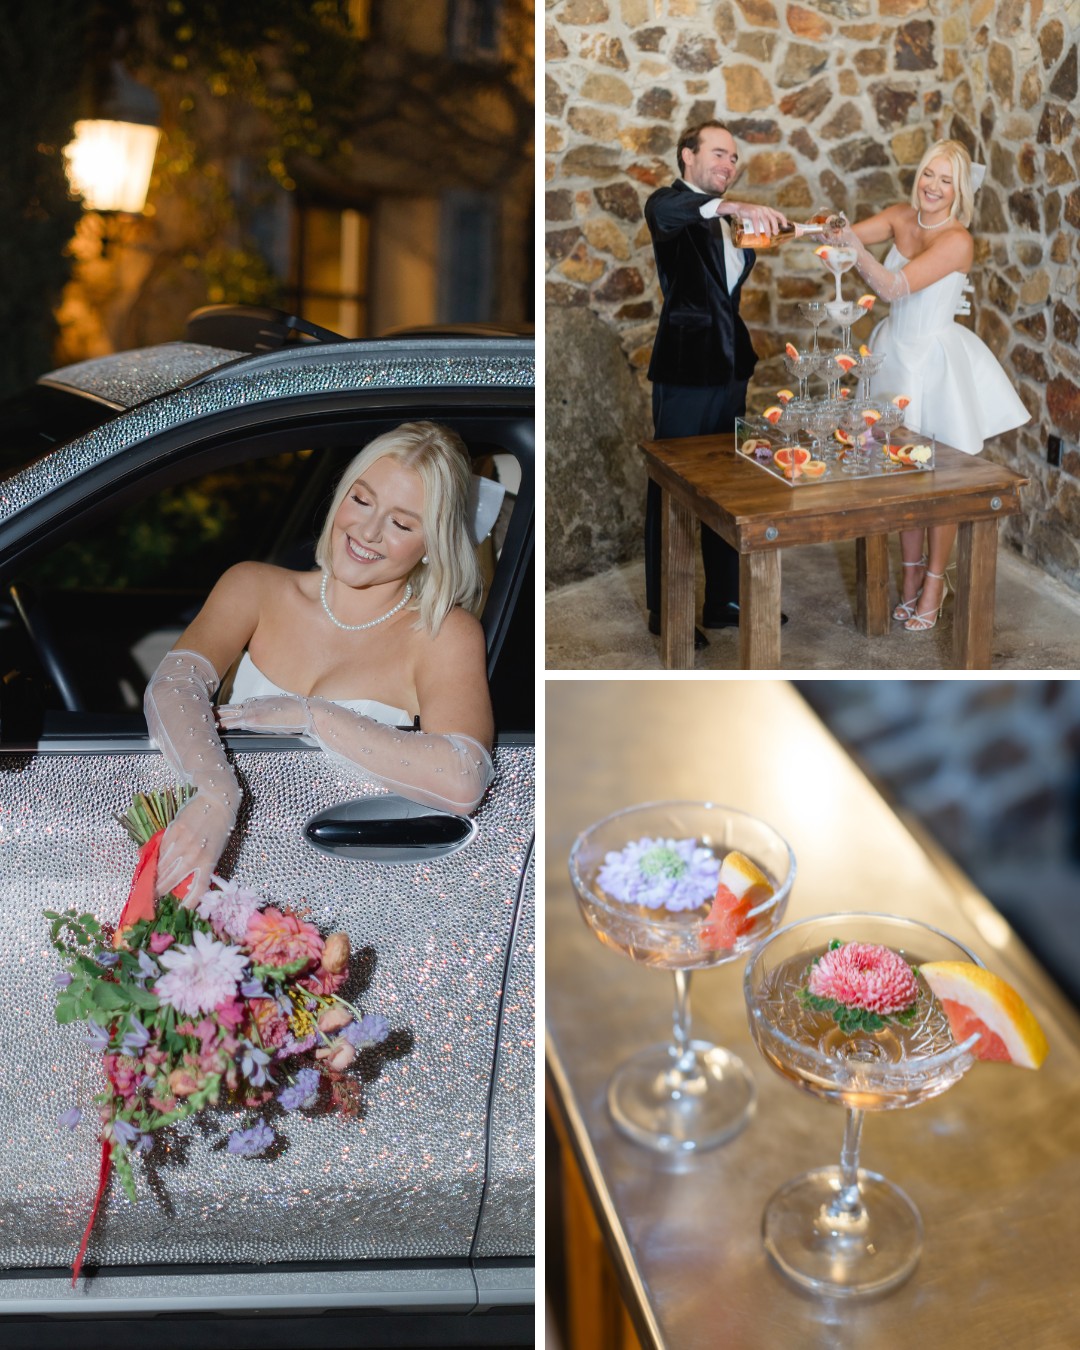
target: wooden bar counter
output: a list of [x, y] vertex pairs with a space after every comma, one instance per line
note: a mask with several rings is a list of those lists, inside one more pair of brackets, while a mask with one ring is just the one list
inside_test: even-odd
[[992, 643], [998, 521], [1020, 510], [1019, 490], [1028, 480], [1003, 466], [938, 443], [935, 470], [856, 479], [840, 476], [794, 489], [736, 454], [734, 434], [650, 441], [642, 446], [648, 475], [662, 490], [662, 654], [666, 667], [680, 669], [693, 667], [694, 592], [696, 523], [708, 525], [740, 554], [740, 666], [745, 669], [780, 668], [780, 550], [800, 545], [855, 539], [857, 550], [857, 626], [866, 636], [880, 636], [890, 628], [887, 535], [906, 528], [958, 522], [956, 588], [953, 612], [954, 666], [963, 669], [989, 669]]
[[[550, 681], [547, 686], [546, 985], [549, 1109], [607, 1246], [640, 1345], [695, 1350], [1063, 1350], [1080, 1345], [1080, 1018], [984, 897], [940, 852], [898, 817], [789, 684], [775, 680]], [[838, 1160], [845, 1112], [804, 1094], [767, 1067], [750, 1040], [741, 986], [743, 961], [694, 975], [692, 989], [693, 1030], [737, 1052], [751, 1069], [758, 1087], [757, 1115], [734, 1141], [700, 1155], [662, 1156], [617, 1134], [604, 1102], [608, 1078], [627, 1055], [670, 1034], [673, 981], [670, 972], [650, 971], [601, 946], [578, 914], [566, 861], [576, 834], [601, 816], [634, 803], [667, 798], [713, 800], [763, 816], [787, 837], [797, 858], [797, 874], [785, 922], [818, 914], [867, 909], [922, 919], [961, 939], [1024, 995], [1047, 1032], [1051, 1054], [1040, 1072], [980, 1062], [951, 1090], [910, 1110], [866, 1114], [861, 1164], [888, 1176], [911, 1195], [925, 1223], [925, 1246], [915, 1274], [901, 1288], [871, 1301], [817, 1298], [789, 1283], [764, 1255], [759, 1232], [763, 1207], [776, 1189], [799, 1172]], [[594, 1334], [590, 1345], [572, 1339], [566, 1350], [605, 1350], [633, 1339]]]

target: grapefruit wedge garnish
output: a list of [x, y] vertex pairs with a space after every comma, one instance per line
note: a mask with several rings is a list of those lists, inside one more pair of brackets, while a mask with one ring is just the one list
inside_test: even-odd
[[866, 293], [857, 300], [856, 304], [867, 313], [871, 312], [876, 300], [876, 296], [870, 293]]
[[798, 350], [791, 342], [787, 342], [785, 346], [785, 354], [793, 361], [798, 361], [800, 354]]
[[777, 396], [781, 403], [785, 405], [790, 402], [795, 398], [793, 391], [786, 389], [777, 390]]
[[902, 411], [910, 404], [911, 400], [908, 396], [902, 395], [897, 395], [890, 400], [894, 405]]
[[960, 1043], [978, 1031], [979, 1037], [971, 1052], [978, 1059], [1006, 1062], [1033, 1069], [1040, 1067], [1049, 1051], [1046, 1037], [1031, 1011], [1016, 990], [999, 977], [973, 963], [946, 961], [923, 964], [918, 968], [942, 1006], [955, 1039]]
[[833, 357], [835, 362], [845, 373], [849, 373], [857, 363], [856, 359], [849, 354], [845, 353], [839, 353]]
[[746, 855], [733, 850], [725, 856], [721, 865], [716, 894], [707, 920], [699, 932], [703, 946], [717, 949], [730, 947], [754, 927], [756, 916], [751, 916], [749, 911], [768, 900], [774, 893], [774, 888], [763, 872]]
[[868, 357], [872, 355], [871, 349], [864, 343], [858, 347], [858, 353], [860, 357]]
[[820, 257], [827, 262], [832, 255], [834, 251], [833, 247], [826, 245], [822, 245], [814, 250], [815, 255]]
[[782, 415], [783, 409], [777, 405], [773, 405], [765, 410], [762, 415], [764, 419], [774, 425], [778, 423]]

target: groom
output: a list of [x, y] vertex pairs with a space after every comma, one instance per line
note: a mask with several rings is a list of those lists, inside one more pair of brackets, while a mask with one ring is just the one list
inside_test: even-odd
[[[751, 221], [755, 232], [774, 234], [787, 218], [768, 207], [728, 201], [724, 195], [736, 176], [739, 156], [734, 138], [722, 122], [708, 121], [685, 130], [677, 145], [680, 176], [672, 186], [659, 189], [648, 198], [645, 209], [664, 301], [648, 374], [653, 384], [653, 410], [656, 439], [677, 438], [732, 431], [736, 417], [744, 413], [747, 386], [757, 359], [739, 312], [741, 287], [756, 261], [754, 251], [734, 248], [726, 218], [737, 214]], [[719, 628], [738, 625], [739, 556], [714, 532], [702, 524], [701, 543], [705, 574], [704, 627]], [[661, 510], [659, 486], [650, 480], [646, 508], [645, 537], [646, 594], [650, 633], [660, 633]], [[707, 645], [698, 631], [696, 646]]]

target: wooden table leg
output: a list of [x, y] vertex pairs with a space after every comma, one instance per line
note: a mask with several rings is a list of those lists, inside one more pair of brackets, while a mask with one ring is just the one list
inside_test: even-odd
[[744, 669], [771, 669], [780, 667], [781, 597], [781, 571], [779, 550], [769, 550], [740, 555], [739, 643], [740, 667]]
[[994, 616], [998, 520], [979, 520], [959, 523], [957, 539], [957, 577], [954, 607], [954, 667], [961, 669], [990, 669]]
[[878, 535], [856, 539], [856, 623], [859, 631], [869, 637], [884, 636], [890, 629], [890, 613], [888, 589], [888, 535]]
[[672, 669], [691, 669], [694, 663], [694, 612], [695, 578], [694, 558], [695, 518], [686, 507], [674, 499], [671, 493], [661, 488], [662, 545], [661, 580], [661, 654], [665, 667]]

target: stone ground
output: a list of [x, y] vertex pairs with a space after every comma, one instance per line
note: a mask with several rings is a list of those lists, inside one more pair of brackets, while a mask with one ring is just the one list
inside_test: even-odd
[[[951, 600], [934, 631], [909, 635], [898, 623], [882, 638], [865, 638], [854, 625], [855, 558], [853, 541], [784, 550], [782, 568], [782, 608], [790, 618], [782, 633], [782, 661], [784, 670], [937, 670], [950, 668], [952, 644]], [[598, 669], [662, 670], [659, 639], [647, 633], [642, 561], [636, 561], [549, 591], [546, 600], [546, 665], [549, 670]], [[1002, 546], [999, 550], [992, 670], [1074, 671], [1080, 668], [1080, 596]], [[737, 630], [708, 631], [709, 646], [695, 654], [696, 671], [738, 669]], [[899, 576], [899, 551], [894, 545], [893, 574]], [[704, 592], [699, 563], [698, 598]]]

